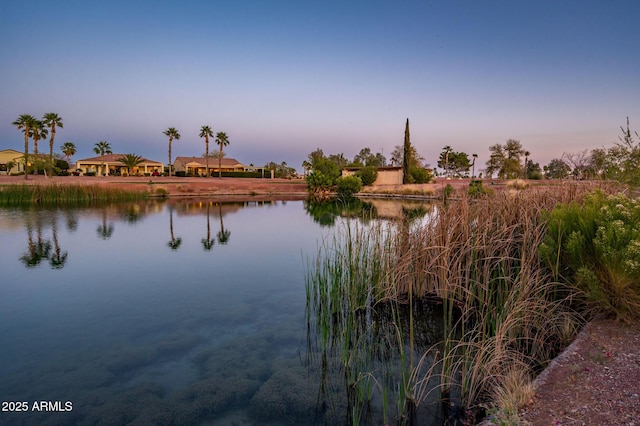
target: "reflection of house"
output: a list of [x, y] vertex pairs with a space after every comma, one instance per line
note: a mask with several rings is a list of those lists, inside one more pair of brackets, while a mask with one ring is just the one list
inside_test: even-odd
[[[206, 175], [206, 159], [203, 157], [177, 157], [173, 163], [175, 172], [184, 172], [187, 174], [199, 175], [203, 176]], [[223, 158], [221, 161], [220, 168], [222, 172], [242, 172], [249, 171], [256, 168], [252, 166], [246, 166], [232, 158]], [[210, 174], [219, 172], [219, 160], [216, 158], [209, 158], [208, 165]]]
[[[127, 175], [128, 169], [120, 160], [127, 154], [108, 154], [103, 157], [99, 156], [76, 161], [76, 168], [81, 170], [83, 174], [91, 173], [95, 173], [99, 175]], [[162, 174], [164, 171], [164, 165], [163, 163], [150, 160], [143, 158], [141, 163], [131, 169], [131, 175], [149, 175], [155, 172]]]
[[[0, 150], [0, 174], [13, 174], [21, 172], [24, 172], [24, 154], [20, 152], [16, 151], [12, 149], [7, 149], [3, 150]], [[11, 168], [7, 166], [12, 166]]]
[[[377, 167], [378, 174], [376, 180], [371, 184], [375, 186], [384, 185], [403, 185], [403, 174], [402, 167]], [[356, 174], [361, 168], [359, 167], [347, 167], [342, 170], [342, 176], [348, 176]]]

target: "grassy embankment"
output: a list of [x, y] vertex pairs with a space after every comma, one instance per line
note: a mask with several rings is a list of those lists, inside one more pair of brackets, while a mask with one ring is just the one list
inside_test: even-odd
[[[476, 200], [467, 198], [437, 208], [425, 225], [415, 228], [400, 224], [394, 228], [349, 224], [343, 235], [323, 245], [307, 276], [307, 297], [310, 321], [318, 332], [324, 351], [334, 351], [337, 347], [342, 362], [347, 386], [352, 389], [353, 419], [367, 418], [373, 400], [383, 401], [384, 421], [415, 421], [422, 406], [435, 397], [447, 408], [454, 402], [469, 414], [492, 412], [504, 419], [515, 419], [518, 409], [532, 397], [531, 378], [570, 342], [592, 312], [602, 312], [623, 316], [638, 311], [639, 290], [617, 264], [606, 268], [587, 239], [602, 234], [612, 244], [611, 232], [597, 231], [604, 226], [592, 217], [580, 222], [581, 210], [595, 199], [601, 201], [591, 210], [622, 203], [604, 195], [588, 195], [594, 188], [578, 184], [562, 188], [533, 188], [509, 193], [504, 191]], [[401, 360], [399, 377], [393, 384], [379, 371], [367, 371], [370, 337], [378, 325], [373, 321], [362, 320], [381, 310], [391, 311], [394, 331], [386, 344], [396, 350]], [[426, 299], [436, 300], [443, 305], [444, 339], [422, 352], [415, 343], [421, 332], [414, 307]], [[588, 258], [578, 258], [582, 248], [575, 242], [567, 250], [565, 238], [570, 235], [591, 250]], [[563, 211], [572, 211], [575, 230], [563, 228]], [[398, 314], [402, 305], [409, 305], [409, 319], [404, 321]], [[395, 400], [395, 418], [387, 408], [389, 400]], [[578, 229], [588, 222], [590, 227], [581, 238]], [[609, 263], [620, 255], [608, 250]], [[633, 217], [640, 219], [640, 206]]]
[[90, 204], [100, 202], [125, 201], [133, 201], [147, 198], [149, 194], [143, 191], [129, 191], [117, 188], [110, 188], [102, 185], [60, 184], [53, 183], [51, 184], [42, 184], [34, 185], [16, 184], [0, 186], [0, 206], [38, 205], [83, 204]]

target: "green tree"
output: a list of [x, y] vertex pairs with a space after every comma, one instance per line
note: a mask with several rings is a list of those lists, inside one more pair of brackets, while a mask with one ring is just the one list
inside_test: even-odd
[[144, 161], [143, 157], [132, 153], [124, 154], [118, 161], [123, 164], [127, 167], [127, 174], [131, 176], [131, 170]]
[[12, 124], [16, 126], [20, 130], [24, 133], [24, 165], [25, 169], [24, 180], [28, 179], [27, 174], [27, 170], [29, 151], [29, 139], [32, 134], [32, 128], [34, 127], [37, 120], [32, 116], [28, 114], [21, 114]]
[[101, 141], [97, 143], [96, 143], [93, 150], [96, 154], [100, 155], [101, 159], [100, 177], [104, 175], [104, 156], [107, 154], [112, 154], [112, 151], [109, 143], [105, 141]]
[[219, 178], [223, 177], [222, 176], [221, 167], [221, 161], [224, 154], [223, 147], [229, 145], [229, 142], [228, 137], [225, 132], [218, 132], [216, 135], [215, 143], [219, 146], [219, 155], [218, 159], [219, 165]]
[[67, 160], [67, 163], [71, 164], [70, 160], [71, 156], [75, 155], [77, 151], [76, 147], [75, 146], [72, 142], [66, 142], [60, 147], [61, 151], [65, 156]]
[[499, 178], [513, 179], [522, 176], [522, 167], [520, 158], [525, 152], [520, 141], [513, 139], [508, 139], [504, 146], [500, 144], [493, 145], [489, 148], [490, 152], [490, 157], [486, 164], [486, 173], [490, 176], [497, 172]]
[[34, 173], [38, 173], [38, 171], [42, 165], [41, 159], [38, 155], [38, 143], [39, 141], [47, 138], [48, 134], [48, 130], [43, 122], [39, 120], [35, 120], [33, 124], [32, 131], [32, 136], [34, 144]]
[[174, 139], [179, 140], [181, 136], [175, 127], [171, 127], [162, 133], [165, 135], [169, 137], [168, 156], [168, 165], [169, 175], [171, 178], [172, 172], [172, 143]]
[[552, 179], [563, 179], [569, 176], [571, 168], [564, 160], [557, 158], [553, 158], [544, 168], [546, 177]]
[[403, 183], [405, 184], [410, 183], [410, 162], [409, 160], [411, 156], [411, 147], [409, 127], [409, 120], [407, 117], [405, 128], [404, 140], [403, 149], [403, 161], [402, 165], [403, 175]]
[[206, 148], [205, 153], [206, 177], [209, 177], [209, 139], [210, 137], [214, 137], [214, 134], [210, 126], [202, 126], [199, 135], [202, 139], [204, 136], [205, 140], [205, 144]]
[[50, 175], [53, 175], [53, 165], [54, 167], [53, 151], [54, 141], [56, 133], [56, 128], [63, 128], [63, 124], [62, 119], [58, 114], [53, 112], [43, 114], [43, 120], [44, 125], [48, 126], [50, 131], [51, 136], [49, 140], [49, 158], [50, 166], [49, 164]]
[[445, 146], [440, 155], [437, 166], [445, 170], [445, 174], [449, 177], [453, 175], [460, 177], [468, 172], [471, 167], [471, 163], [467, 154], [463, 152], [456, 152], [449, 146]]

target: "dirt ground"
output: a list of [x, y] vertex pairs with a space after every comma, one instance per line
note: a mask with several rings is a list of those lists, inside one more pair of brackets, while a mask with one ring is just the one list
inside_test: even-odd
[[[532, 425], [640, 425], [640, 324], [624, 324], [609, 320], [598, 320], [588, 324], [578, 337], [536, 380], [536, 397], [521, 414], [521, 424]], [[31, 176], [25, 181], [23, 176], [0, 176], [0, 184], [21, 184], [63, 183], [94, 184], [144, 191], [156, 192], [160, 187], [172, 197], [189, 196], [264, 196], [287, 199], [304, 199], [307, 195], [305, 180], [216, 178], [136, 177], [58, 177]], [[392, 192], [437, 193], [449, 182], [459, 191], [468, 185], [468, 181], [451, 181], [432, 184], [378, 188], [380, 193], [387, 194]]]
[[543, 425], [640, 425], [640, 324], [624, 324], [610, 320], [600, 319], [592, 322], [586, 326], [578, 337], [535, 381], [536, 395], [532, 404], [521, 413], [522, 424]]

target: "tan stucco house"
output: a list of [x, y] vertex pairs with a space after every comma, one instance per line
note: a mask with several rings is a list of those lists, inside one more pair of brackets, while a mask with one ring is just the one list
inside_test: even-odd
[[[81, 171], [82, 174], [93, 173], [97, 175], [126, 175], [129, 169], [122, 163], [119, 160], [127, 154], [108, 154], [103, 157], [99, 156], [78, 160], [76, 163], [76, 169]], [[143, 158], [143, 162], [131, 170], [131, 175], [147, 176], [156, 172], [160, 174], [164, 173], [164, 163]]]
[[[24, 162], [24, 153], [11, 149], [0, 150], [0, 175], [7, 175], [19, 173], [25, 171]], [[12, 164], [11, 168], [7, 167]]]
[[[190, 174], [202, 176], [206, 176], [206, 159], [203, 157], [177, 157], [173, 164], [175, 172], [183, 172]], [[257, 169], [254, 167], [246, 166], [232, 158], [222, 158], [220, 167], [222, 172], [241, 172], [250, 171], [250, 169]], [[218, 173], [219, 169], [219, 160], [216, 158], [209, 158], [209, 174]]]

